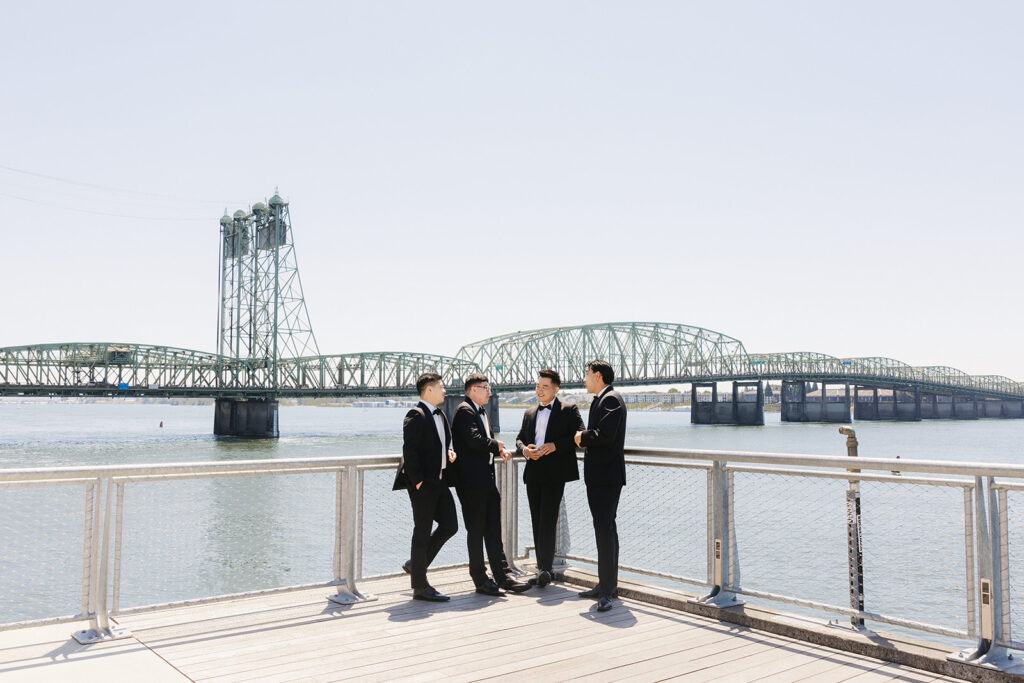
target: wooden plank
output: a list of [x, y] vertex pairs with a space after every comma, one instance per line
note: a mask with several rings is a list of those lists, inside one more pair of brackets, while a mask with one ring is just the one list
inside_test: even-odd
[[[563, 608], [557, 606], [550, 610], [537, 610], [535, 603], [531, 610], [529, 604], [519, 608], [509, 607], [493, 615], [490, 609], [469, 619], [459, 614], [445, 614], [458, 620], [451, 633], [458, 638], [443, 639], [411, 646], [403, 639], [396, 639], [390, 644], [391, 651], [398, 647], [397, 656], [381, 658], [379, 646], [368, 649], [366, 659], [357, 658], [359, 653], [352, 652], [336, 657], [323, 658], [312, 664], [297, 668], [293, 662], [280, 668], [262, 671], [274, 675], [290, 671], [294, 676], [337, 671], [335, 678], [356, 677], [364, 678], [373, 673], [388, 672], [386, 677], [394, 677], [404, 667], [419, 667], [424, 661], [443, 663], [445, 675], [451, 675], [453, 665], [464, 660], [478, 663], [481, 651], [487, 651], [489, 660], [498, 658], [504, 648], [514, 654], [523, 650], [523, 644], [533, 638], [552, 636], [566, 633], [564, 621], [557, 613]], [[508, 612], [514, 608], [523, 615], [534, 615], [528, 622], [510, 620]], [[630, 615], [620, 613], [618, 619], [628, 619]], [[652, 623], [660, 623], [656, 617], [649, 617]], [[500, 639], [494, 638], [497, 631], [503, 635]], [[570, 605], [571, 610], [578, 610], [578, 605]], [[342, 660], [345, 664], [344, 668], [337, 664]]]

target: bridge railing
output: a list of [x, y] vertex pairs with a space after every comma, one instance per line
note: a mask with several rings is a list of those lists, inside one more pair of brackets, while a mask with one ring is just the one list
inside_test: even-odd
[[[697, 587], [707, 604], [725, 608], [741, 599], [774, 601], [849, 619], [854, 626], [877, 623], [981, 643], [978, 656], [990, 656], [1000, 648], [1024, 649], [1024, 575], [1019, 571], [1024, 513], [1024, 466], [649, 448], [630, 448], [618, 519], [621, 570], [683, 587]], [[75, 635], [86, 642], [121, 635], [116, 616], [180, 604], [301, 587], [327, 586], [338, 603], [368, 599], [357, 587], [365, 577], [397, 574], [408, 553], [411, 520], [405, 493], [390, 491], [397, 456], [353, 456], [334, 458], [0, 470], [0, 532], [5, 540], [0, 588], [0, 628], [89, 618], [90, 628]], [[517, 460], [499, 467], [506, 552], [520, 562], [528, 551], [530, 522]], [[573, 563], [595, 563], [596, 551], [583, 482], [567, 485], [559, 554]], [[434, 566], [465, 562], [465, 545], [458, 537], [448, 543]]]

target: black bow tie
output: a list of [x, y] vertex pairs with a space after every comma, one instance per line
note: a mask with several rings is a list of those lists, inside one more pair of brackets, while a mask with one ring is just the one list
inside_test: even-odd
[[551, 405], [541, 405], [538, 410], [551, 410]]
[[485, 409], [483, 408], [478, 408], [477, 410], [478, 414], [483, 415], [485, 414]]
[[442, 411], [438, 408], [433, 411], [433, 415], [441, 415], [442, 413]]

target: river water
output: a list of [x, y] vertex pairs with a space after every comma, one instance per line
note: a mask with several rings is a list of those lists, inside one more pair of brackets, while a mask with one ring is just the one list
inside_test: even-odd
[[[229, 593], [330, 580], [333, 541], [334, 475], [313, 475], [129, 484], [126, 488], [120, 608]], [[0, 468], [328, 457], [361, 454], [397, 454], [404, 409], [281, 406], [279, 440], [249, 441], [214, 438], [212, 405], [25, 403], [0, 400]], [[963, 496], [960, 488], [864, 484], [866, 608], [956, 628], [965, 628]], [[737, 474], [735, 487], [738, 548], [744, 587], [847, 605], [845, 482], [798, 477], [771, 477]], [[83, 487], [0, 488], [0, 623], [78, 613], [81, 607]], [[706, 476], [702, 471], [631, 468], [619, 516], [622, 562], [703, 580], [706, 570]], [[633, 412], [628, 417], [627, 445], [846, 456], [845, 440], [834, 425], [780, 423], [779, 413], [767, 413], [764, 427], [696, 426], [687, 412]], [[1024, 419], [855, 424], [862, 456], [981, 462], [1023, 463]], [[412, 520], [404, 494], [390, 491], [391, 472], [368, 472], [365, 485], [363, 566], [365, 575], [395, 572], [406, 555]], [[567, 486], [572, 553], [594, 556], [593, 539], [582, 483]], [[521, 420], [522, 409], [501, 409], [502, 439], [512, 445]], [[462, 531], [445, 548], [437, 563], [465, 562]], [[530, 545], [529, 516], [521, 494], [520, 546]], [[1016, 514], [1011, 517], [1011, 533], [1024, 527]]]

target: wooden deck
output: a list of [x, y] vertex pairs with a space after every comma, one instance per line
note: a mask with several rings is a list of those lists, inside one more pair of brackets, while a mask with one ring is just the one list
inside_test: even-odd
[[438, 604], [411, 600], [407, 576], [382, 579], [360, 585], [380, 599], [348, 607], [327, 602], [328, 589], [304, 590], [126, 616], [118, 621], [133, 632], [131, 638], [81, 647], [69, 635], [83, 624], [64, 624], [0, 632], [0, 681], [230, 681], [447, 680], [517, 679], [522, 680], [654, 681], [680, 677], [690, 681], [932, 681], [953, 679], [625, 598], [606, 614], [594, 611], [595, 602], [576, 597], [577, 587], [562, 583], [496, 599], [474, 593], [463, 568], [430, 575], [433, 585], [452, 596], [450, 603]]

